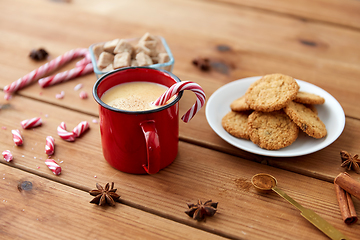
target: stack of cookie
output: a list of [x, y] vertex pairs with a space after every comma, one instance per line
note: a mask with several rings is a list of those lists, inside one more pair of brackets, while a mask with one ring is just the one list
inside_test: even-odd
[[308, 135], [314, 138], [322, 138], [326, 136], [327, 132], [325, 124], [319, 118], [314, 104], [322, 104], [326, 101], [322, 97], [314, 94], [299, 91], [299, 86], [296, 81], [292, 77], [281, 74], [271, 74], [263, 77], [252, 84], [244, 95], [232, 102], [230, 106], [232, 111], [225, 115], [222, 120], [222, 125], [225, 130], [232, 135], [239, 138], [248, 139], [262, 148], [270, 150], [277, 150], [289, 146], [297, 139], [299, 132], [299, 128]]

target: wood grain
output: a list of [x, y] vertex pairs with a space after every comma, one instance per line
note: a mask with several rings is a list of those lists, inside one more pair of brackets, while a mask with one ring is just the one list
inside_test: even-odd
[[3, 220], [0, 225], [1, 239], [120, 239], [185, 239], [224, 239], [224, 238], [207, 232], [172, 221], [119, 203], [114, 207], [101, 207], [88, 202], [93, 198], [87, 192], [72, 188], [8, 166], [0, 164], [1, 181], [0, 188], [1, 192], [7, 194], [1, 196], [0, 212]]
[[265, 10], [300, 18], [306, 19], [308, 21], [312, 20], [325, 22], [326, 23], [342, 25], [346, 27], [360, 28], [360, 20], [359, 16], [360, 8], [360, 3], [355, 0], [334, 0], [320, 1], [322, 0], [314, 1], [298, 1], [276, 0], [269, 1], [263, 0], [251, 1], [241, 0], [243, 1], [233, 0], [214, 0], [216, 1], [236, 5], [240, 7], [248, 7]]
[[[350, 227], [343, 225], [334, 193], [333, 184], [278, 169], [205, 148], [186, 143], [180, 141], [178, 157], [172, 165], [155, 175], [134, 175], [122, 173], [110, 167], [103, 158], [101, 150], [100, 135], [98, 125], [91, 122], [91, 116], [21, 97], [16, 97], [11, 102], [12, 107], [2, 111], [0, 116], [2, 125], [7, 128], [1, 130], [0, 146], [13, 152], [14, 160], [9, 165], [85, 191], [94, 188], [96, 181], [103, 185], [107, 182], [114, 181], [124, 202], [130, 206], [195, 227], [231, 238], [262, 239], [268, 239], [269, 234], [275, 239], [282, 236], [283, 227], [289, 225], [289, 218], [294, 222], [295, 230], [286, 234], [288, 238], [307, 239], [327, 239], [299, 215], [297, 211], [274, 194], [259, 194], [250, 185], [251, 176], [260, 172], [265, 172], [275, 175], [279, 182], [279, 187], [285, 190], [291, 196], [305, 206], [311, 208], [345, 233], [358, 228], [358, 224]], [[219, 202], [219, 212], [212, 218], [208, 218], [206, 223], [196, 223], [185, 214], [186, 202], [195, 202], [199, 199], [204, 201], [210, 199]], [[70, 129], [81, 121], [86, 120], [90, 122], [90, 130], [73, 143], [63, 141], [56, 134], [56, 128], [59, 123], [64, 120], [64, 116], [72, 116], [65, 120]], [[44, 116], [44, 125], [33, 130], [22, 130], [25, 146], [17, 147], [12, 143], [11, 129], [18, 128], [22, 117], [28, 117], [36, 115]], [[55, 154], [53, 158], [59, 163], [63, 170], [60, 176], [55, 176], [44, 164], [45, 155], [44, 151], [45, 139], [46, 135], [52, 135], [55, 139]], [[359, 209], [359, 202], [355, 202], [355, 207]], [[269, 222], [258, 222], [265, 218]], [[33, 106], [32, 110], [25, 106]]]

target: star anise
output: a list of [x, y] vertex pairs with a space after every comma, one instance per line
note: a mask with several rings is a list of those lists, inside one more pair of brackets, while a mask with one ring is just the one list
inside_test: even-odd
[[34, 49], [30, 52], [29, 57], [34, 60], [36, 61], [40, 61], [46, 59], [48, 55], [48, 53], [45, 49], [41, 48], [37, 49]]
[[196, 204], [187, 203], [189, 210], [185, 211], [185, 213], [194, 219], [198, 221], [204, 220], [205, 216], [212, 216], [216, 213], [217, 209], [218, 202], [212, 202], [212, 200], [210, 200], [206, 201], [203, 205], [202, 201], [198, 200], [198, 203]]
[[99, 205], [101, 206], [106, 204], [106, 203], [110, 205], [110, 206], [114, 206], [115, 205], [115, 201], [119, 201], [120, 196], [116, 193], [117, 189], [114, 189], [114, 182], [112, 182], [111, 187], [111, 189], [109, 183], [106, 184], [104, 189], [100, 184], [96, 183], [96, 185], [97, 189], [89, 191], [90, 194], [96, 197], [89, 203], [94, 203]]
[[342, 161], [341, 167], [347, 167], [348, 171], [349, 170], [353, 169], [355, 172], [359, 174], [360, 172], [360, 159], [358, 159], [358, 154], [356, 154], [352, 156], [348, 152], [344, 151], [340, 151], [340, 153]]

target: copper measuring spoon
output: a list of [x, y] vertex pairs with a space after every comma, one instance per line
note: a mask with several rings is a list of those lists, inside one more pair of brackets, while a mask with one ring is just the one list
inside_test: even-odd
[[309, 209], [305, 208], [298, 203], [277, 187], [277, 182], [276, 178], [268, 174], [260, 173], [253, 176], [251, 180], [252, 185], [257, 189], [263, 191], [271, 191], [271, 190], [275, 192], [301, 211], [301, 215], [315, 226], [324, 233], [330, 238], [334, 240], [349, 240], [349, 238], [344, 235], [334, 227], [316, 213]]

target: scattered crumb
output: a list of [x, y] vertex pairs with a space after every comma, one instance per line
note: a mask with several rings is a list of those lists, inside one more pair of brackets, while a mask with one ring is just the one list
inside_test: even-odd
[[98, 120], [97, 119], [93, 119], [92, 122], [96, 124], [98, 123]]
[[2, 125], [2, 129], [5, 130], [7, 129], [7, 127], [3, 126]]
[[63, 92], [62, 90], [60, 94], [56, 94], [55, 97], [58, 99], [63, 99], [65, 94], [64, 90]]
[[74, 88], [75, 92], [76, 91], [82, 88], [83, 86], [83, 84], [79, 83], [81, 84], [77, 84]]
[[83, 99], [87, 99], [88, 98], [88, 94], [84, 91], [81, 91], [79, 95], [80, 98]]

